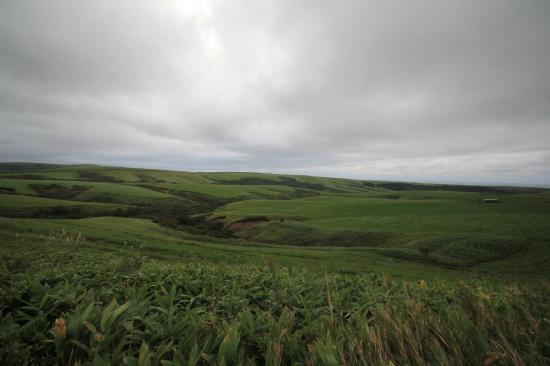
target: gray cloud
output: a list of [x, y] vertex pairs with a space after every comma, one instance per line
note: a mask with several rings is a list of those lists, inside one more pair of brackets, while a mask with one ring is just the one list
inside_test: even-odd
[[550, 184], [550, 41], [550, 1], [489, 0], [485, 1], [350, 1], [345, 3], [306, 1], [129, 1], [49, 1], [5, 0], [0, 3], [0, 160], [25, 160], [59, 162], [84, 162], [194, 170], [253, 170], [368, 178], [436, 181]]

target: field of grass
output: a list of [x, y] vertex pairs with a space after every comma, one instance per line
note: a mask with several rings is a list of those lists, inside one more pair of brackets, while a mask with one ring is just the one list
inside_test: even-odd
[[[99, 217], [76, 220], [21, 219], [4, 218], [0, 220], [0, 230], [7, 238], [22, 235], [36, 236], [39, 240], [50, 233], [68, 229], [86, 236], [89, 246], [112, 252], [126, 253], [128, 246], [139, 247], [141, 252], [150, 257], [169, 262], [190, 261], [194, 262], [198, 261], [231, 264], [244, 264], [265, 263], [268, 259], [279, 265], [307, 267], [345, 273], [356, 273], [375, 272], [396, 277], [422, 279], [434, 279], [438, 278], [455, 279], [463, 277], [467, 272], [454, 273], [422, 263], [414, 263], [382, 255], [376, 251], [360, 248], [321, 247], [315, 248], [307, 248], [247, 242], [243, 240], [193, 235], [163, 227], [144, 219], [112, 217]], [[480, 276], [475, 272], [467, 275], [473, 277]]]
[[[550, 364], [550, 286], [550, 189], [440, 185], [365, 181], [272, 174], [240, 173], [196, 173], [82, 165], [0, 164], [0, 364], [181, 365], [402, 365], [541, 365]], [[486, 198], [497, 198], [500, 203], [484, 204]]]
[[441, 365], [543, 365], [549, 361], [550, 311], [548, 306], [550, 290], [547, 282], [533, 281], [529, 285], [497, 284], [482, 280], [459, 283], [452, 281], [399, 280], [375, 274], [352, 275], [280, 265], [269, 260], [264, 264], [233, 264], [191, 260], [172, 262], [147, 258], [141, 250], [127, 245], [124, 253], [102, 249], [78, 234], [64, 231], [54, 231], [44, 237], [31, 233], [22, 233], [15, 237], [2, 232], [3, 248], [0, 264], [1, 287], [0, 306], [0, 362], [5, 365], [35, 364], [146, 365], [366, 365], [436, 364]]
[[[365, 271], [356, 261], [374, 263], [368, 267], [398, 274], [404, 265], [420, 268], [419, 272], [429, 272], [442, 269], [456, 271], [501, 273], [500, 264], [509, 273], [547, 276], [550, 271], [550, 190], [530, 188], [458, 186], [363, 181], [260, 173], [194, 173], [85, 165], [65, 166], [30, 164], [0, 164], [0, 214], [15, 218], [56, 219], [54, 226], [63, 225], [66, 229], [81, 228], [80, 222], [91, 222], [103, 216], [118, 216], [107, 220], [125, 225], [122, 221], [139, 219], [179, 235], [206, 237], [224, 247], [246, 247], [283, 252], [293, 250], [317, 254], [325, 248], [338, 248], [333, 252], [351, 254], [352, 260], [320, 260], [317, 264], [326, 268], [341, 268], [345, 271]], [[499, 204], [483, 204], [484, 198], [498, 198]], [[402, 261], [398, 267], [393, 264], [395, 260]], [[151, 230], [143, 236], [146, 242]], [[66, 218], [82, 220], [58, 220]]]
[[290, 187], [276, 186], [267, 186], [257, 185], [251, 186], [229, 185], [204, 184], [196, 183], [185, 183], [181, 184], [173, 183], [163, 183], [154, 185], [156, 186], [180, 192], [194, 192], [223, 198], [242, 197], [249, 197], [254, 198], [266, 196], [269, 197], [275, 197], [286, 194], [292, 193], [294, 191]]
[[[254, 226], [238, 232], [237, 236], [257, 241], [295, 245], [312, 245], [353, 246], [393, 248], [388, 254], [422, 261], [427, 256], [418, 254], [418, 249], [425, 248], [430, 260], [443, 264], [469, 265], [507, 256], [512, 260], [519, 252], [524, 256], [523, 261], [544, 260], [543, 266], [536, 269], [547, 273], [550, 266], [550, 207], [544, 195], [509, 195], [501, 197], [502, 203], [493, 205], [481, 203], [484, 195], [476, 193], [450, 194], [448, 198], [439, 192], [433, 193], [439, 193], [428, 199], [407, 196], [396, 198], [380, 198], [380, 194], [357, 196], [328, 195], [287, 201], [275, 200], [249, 200], [232, 203], [219, 208], [214, 215], [225, 216], [227, 221], [233, 222], [253, 217], [263, 217], [268, 218]], [[532, 253], [531, 259], [525, 252]], [[533, 248], [547, 248], [542, 251]]]

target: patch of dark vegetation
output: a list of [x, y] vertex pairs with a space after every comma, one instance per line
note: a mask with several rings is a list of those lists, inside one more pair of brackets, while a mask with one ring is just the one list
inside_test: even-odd
[[[419, 262], [433, 264], [437, 264], [435, 260], [431, 256], [426, 254], [419, 250], [412, 249], [406, 248], [375, 248], [372, 250], [381, 255], [392, 258], [409, 261]], [[442, 265], [443, 267], [450, 268], [454, 268], [454, 266]]]
[[373, 198], [390, 199], [399, 199], [403, 196], [395, 194], [388, 194], [386, 195], [382, 195], [373, 197]]
[[362, 184], [363, 186], [371, 188], [377, 188], [378, 186], [378, 184], [376, 183], [365, 181], [363, 181]]
[[0, 216], [16, 218], [64, 219], [79, 219], [93, 217], [110, 216], [123, 217], [144, 218], [149, 219], [163, 226], [178, 230], [204, 235], [219, 237], [228, 237], [232, 235], [230, 231], [226, 230], [223, 220], [219, 219], [216, 220], [210, 219], [204, 214], [197, 214], [198, 212], [202, 213], [211, 212], [203, 207], [186, 202], [182, 203], [176, 201], [172, 202], [159, 200], [162, 202], [137, 206], [121, 207], [113, 208], [88, 206], [84, 205], [64, 206], [33, 207], [31, 208], [4, 208], [0, 209]]
[[286, 216], [286, 218], [287, 220], [300, 222], [301, 221], [306, 221], [307, 219], [306, 217], [302, 216]]
[[124, 181], [111, 176], [106, 175], [95, 171], [88, 171], [84, 170], [86, 171], [77, 171], [78, 174], [80, 179], [99, 182], [118, 183], [124, 183]]
[[281, 185], [292, 187], [308, 189], [316, 191], [324, 191], [331, 190], [322, 184], [316, 183], [311, 183], [301, 182], [293, 178], [289, 177], [281, 177], [280, 176], [279, 181], [284, 183]]
[[[311, 197], [316, 197], [322, 194], [318, 191], [310, 189], [298, 188], [291, 192], [287, 192], [283, 193], [273, 192], [273, 194], [265, 193], [255, 193], [252, 195], [246, 195], [237, 197], [225, 198], [221, 198], [200, 193], [188, 191], [176, 191], [161, 187], [146, 185], [141, 185], [141, 186], [162, 192], [180, 196], [197, 201], [207, 205], [213, 209], [229, 203], [240, 201], [252, 198], [260, 198], [268, 200], [287, 200]], [[236, 185], [253, 185], [253, 183], [245, 184], [233, 182], [242, 182], [242, 180], [237, 181], [222, 181], [225, 183], [220, 183], [220, 181], [216, 181], [216, 184]], [[262, 185], [271, 185], [276, 186], [278, 185], [289, 186], [284, 184], [278, 184], [277, 182], [263, 179], [259, 179], [263, 182], [270, 182], [270, 184], [265, 183]]]
[[378, 253], [387, 256], [400, 259], [424, 262], [433, 264], [447, 268], [467, 268], [482, 263], [506, 258], [519, 252], [524, 249], [524, 244], [514, 240], [499, 237], [481, 236], [476, 238], [460, 235], [446, 235], [418, 241], [411, 243], [412, 248], [402, 248], [380, 249]]
[[221, 198], [194, 192], [173, 191], [165, 188], [148, 185], [139, 185], [139, 186], [174, 195], [174, 197], [165, 199], [157, 200], [153, 203], [136, 207], [132, 207], [125, 211], [124, 216], [144, 218], [149, 218], [160, 225], [174, 229], [205, 235], [220, 237], [231, 236], [231, 233], [225, 230], [223, 219], [219, 218], [215, 219], [207, 218], [207, 214], [226, 204], [240, 200], [242, 198]]
[[314, 245], [330, 246], [341, 246], [352, 247], [356, 246], [367, 247], [374, 247], [387, 244], [393, 236], [389, 233], [383, 232], [371, 232], [349, 231], [336, 231], [338, 232], [329, 233], [326, 239], [322, 238], [316, 242], [314, 242]]
[[253, 225], [238, 233], [238, 237], [249, 240], [260, 242], [279, 244], [295, 246], [320, 246], [373, 247], [380, 246], [388, 243], [392, 239], [392, 234], [384, 232], [366, 232], [349, 230], [333, 231], [322, 231], [312, 227], [292, 221], [288, 217], [285, 221], [276, 220], [270, 221], [260, 228], [258, 225]]
[[242, 200], [254, 198], [259, 198], [267, 200], [290, 200], [311, 197], [316, 197], [321, 195], [321, 193], [317, 191], [301, 189], [297, 189], [293, 191], [284, 193], [274, 192], [272, 194], [255, 192], [253, 195], [242, 196], [234, 199], [238, 200]]
[[0, 210], [0, 216], [16, 218], [30, 218], [53, 219], [78, 219], [91, 217], [108, 216], [128, 216], [128, 212], [121, 208], [110, 208], [74, 205], [76, 206], [54, 206], [42, 207], [5, 209]]
[[342, 187], [345, 190], [351, 188], [362, 191], [377, 191], [376, 187], [365, 181], [354, 181], [351, 180], [347, 181], [345, 186], [342, 186], [338, 185], [338, 187]]
[[[110, 208], [81, 205], [67, 206], [56, 206], [25, 208], [6, 208], [0, 209], [0, 216], [19, 218], [77, 219], [90, 217], [111, 216], [142, 218], [150, 219], [161, 225], [180, 230], [214, 236], [228, 236], [231, 232], [226, 232], [222, 220], [210, 220], [206, 217], [196, 215], [209, 213], [218, 207], [239, 200], [234, 198], [221, 198], [193, 192], [182, 192], [168, 191], [175, 195], [173, 197], [126, 207]], [[82, 193], [89, 189], [89, 187], [79, 186], [64, 186], [56, 184], [33, 184], [29, 186], [42, 197], [70, 200], [75, 198]], [[116, 196], [109, 193], [102, 194], [98, 193], [94, 197], [94, 202], [113, 203], [120, 203]], [[164, 189], [154, 186], [140, 185], [147, 188], [158, 190]]]
[[270, 221], [267, 216], [250, 216], [233, 222], [226, 228], [232, 232], [236, 232], [253, 228], [263, 223]]
[[224, 180], [218, 179], [214, 180], [216, 184], [233, 185], [274, 185], [292, 187], [312, 190], [315, 191], [325, 191], [334, 190], [327, 187], [322, 184], [316, 183], [308, 183], [299, 181], [294, 178], [290, 177], [286, 177], [282, 176], [278, 180], [274, 180], [255, 177], [246, 177], [236, 180]]
[[125, 198], [109, 192], [94, 192], [93, 196], [88, 199], [93, 202], [104, 203], [125, 204], [129, 202], [125, 199]]
[[234, 223], [250, 223], [265, 222], [269, 221], [268, 217], [266, 216], [250, 216], [237, 220], [238, 221], [234, 221]]
[[135, 185], [144, 188], [153, 190], [158, 192], [165, 193], [174, 194], [174, 191], [173, 191], [168, 188], [160, 187], [148, 184], [137, 184]]
[[174, 190], [167, 188], [144, 184], [139, 184], [138, 186], [160, 192], [170, 194], [176, 197], [180, 197], [192, 203], [193, 209], [189, 211], [196, 214], [210, 212], [224, 205], [246, 199], [249, 197], [240, 197], [222, 198], [206, 194], [195, 192]]
[[171, 191], [170, 193], [174, 195], [178, 196], [197, 203], [197, 207], [194, 211], [198, 213], [203, 213], [210, 212], [221, 206], [246, 199], [245, 197], [222, 198], [200, 193], [187, 191]]
[[312, 197], [316, 197], [322, 195], [318, 192], [313, 190], [297, 189], [291, 193], [282, 195], [276, 198], [279, 199], [295, 199]]
[[39, 163], [34, 163], [12, 162], [7, 162], [3, 163], [0, 163], [0, 173], [10, 173], [25, 172], [35, 170], [39, 170], [43, 169], [59, 167], [60, 165], [53, 164]]
[[154, 177], [148, 175], [142, 174], [137, 174], [138, 178], [139, 178], [141, 183], [166, 183], [166, 181], [161, 179], [158, 179]]
[[183, 230], [195, 234], [212, 236], [217, 237], [232, 237], [232, 232], [226, 229], [223, 221], [210, 219], [205, 215], [185, 215], [157, 218], [153, 219], [154, 222], [167, 227], [178, 230]]
[[8, 187], [0, 187], [0, 194], [16, 194], [16, 190], [14, 188]]
[[61, 185], [57, 184], [30, 184], [29, 187], [35, 191], [41, 197], [59, 199], [70, 200], [75, 198], [84, 192], [90, 189], [90, 187], [75, 185], [71, 187]]
[[433, 184], [408, 183], [404, 182], [381, 182], [377, 183], [369, 182], [363, 182], [363, 185], [367, 187], [387, 189], [397, 191], [408, 191], [412, 190], [417, 191], [443, 191], [466, 192], [480, 193], [501, 194], [530, 193], [539, 193], [543, 191], [537, 188], [513, 187], [491, 187], [487, 186], [465, 185]]
[[0, 179], [14, 179], [33, 180], [42, 180], [49, 179], [45, 177], [40, 175], [32, 174], [17, 174], [19, 175], [0, 176]]

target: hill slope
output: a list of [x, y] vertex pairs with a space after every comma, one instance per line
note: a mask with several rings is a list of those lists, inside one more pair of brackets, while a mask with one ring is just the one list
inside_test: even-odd
[[550, 191], [531, 188], [461, 186], [366, 181], [256, 173], [196, 173], [81, 165], [10, 164], [0, 164], [0, 365], [42, 364], [97, 365], [366, 365], [545, 365], [549, 363]]
[[[223, 241], [227, 245], [244, 244], [255, 249], [257, 255], [272, 244], [312, 249], [293, 249], [314, 257], [313, 247], [348, 247], [346, 253], [353, 251], [376, 258], [376, 265], [362, 268], [353, 261], [337, 261], [341, 270], [359, 271], [380, 268], [379, 263], [398, 261], [401, 267], [411, 265], [494, 273], [505, 272], [546, 276], [550, 271], [550, 190], [533, 188], [444, 185], [369, 181], [259, 173], [197, 173], [87, 165], [61, 165], [22, 163], [0, 163], [0, 215], [17, 221], [20, 228], [31, 225], [32, 220], [77, 219], [117, 215], [119, 224], [132, 218], [152, 221], [173, 231], [200, 237], [202, 241]], [[67, 229], [82, 227], [78, 221], [63, 221]], [[497, 204], [483, 203], [488, 198], [500, 200]], [[145, 244], [152, 238], [145, 232], [142, 237]], [[335, 267], [328, 261], [320, 266]], [[294, 248], [284, 247], [285, 252]]]

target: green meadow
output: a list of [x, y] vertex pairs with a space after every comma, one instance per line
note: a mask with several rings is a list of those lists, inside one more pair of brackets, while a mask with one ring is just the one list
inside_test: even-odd
[[550, 364], [550, 189], [536, 188], [470, 186], [368, 181], [258, 173], [197, 173], [84, 165], [58, 165], [0, 162], [0, 364], [103, 365], [539, 365]]

